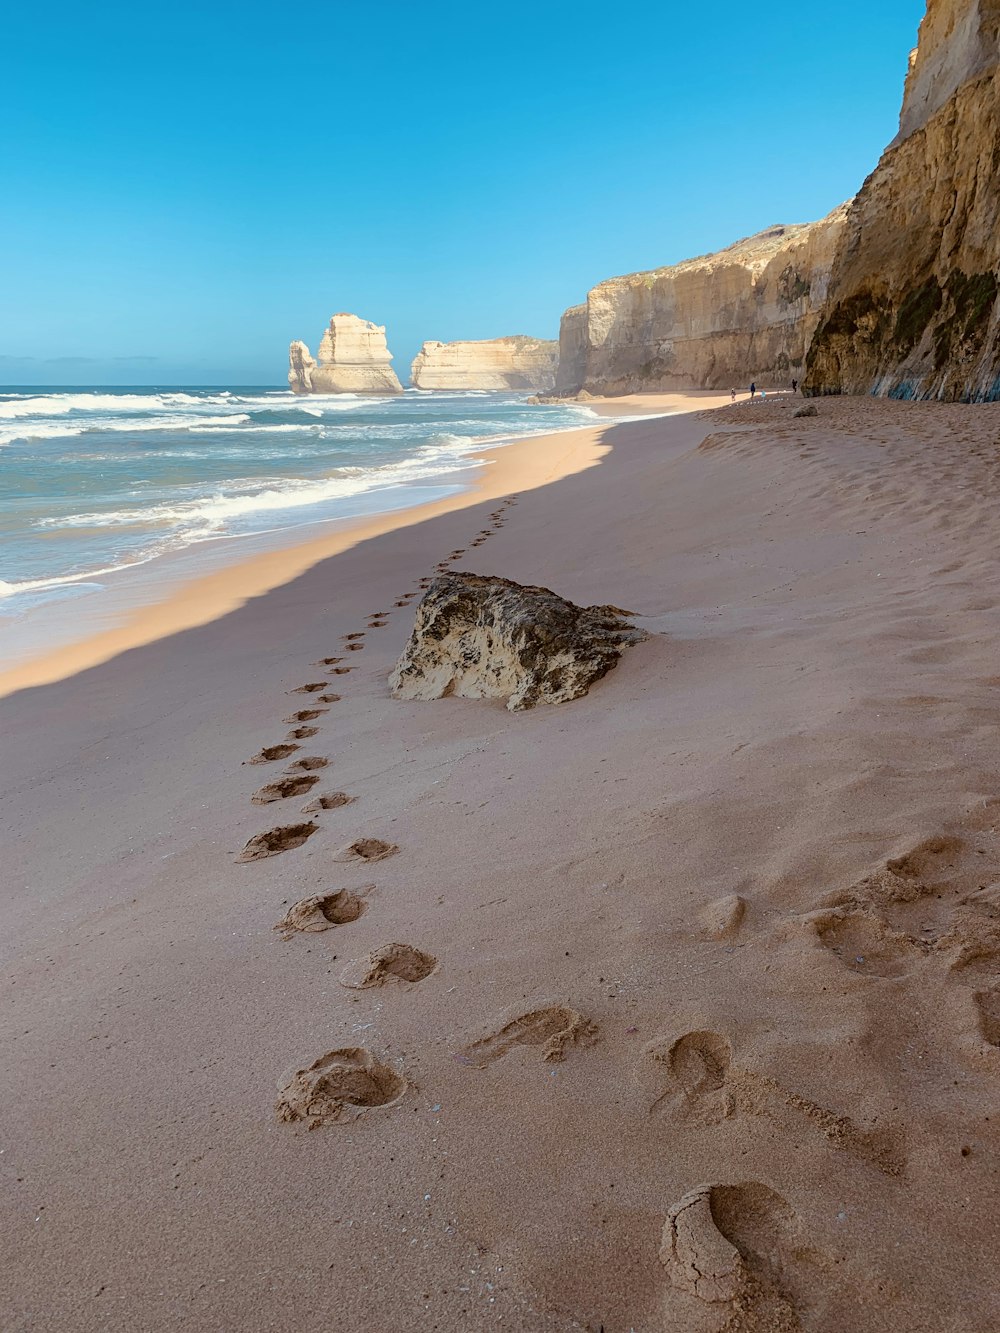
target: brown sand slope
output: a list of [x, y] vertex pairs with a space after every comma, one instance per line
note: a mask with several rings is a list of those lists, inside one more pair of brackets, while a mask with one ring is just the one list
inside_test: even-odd
[[[610, 428], [599, 467], [366, 541], [232, 614], [0, 704], [4, 756], [2, 929], [4, 1329], [28, 1330], [241, 1329], [250, 1330], [726, 1330], [981, 1331], [1000, 1326], [995, 1270], [1000, 1056], [1000, 784], [997, 743], [1000, 617], [994, 520], [1000, 409], [842, 400], [799, 422], [785, 403]], [[547, 586], [578, 603], [629, 606], [651, 635], [583, 700], [522, 714], [472, 701], [392, 702], [386, 679], [410, 628], [414, 591], [439, 563]], [[314, 757], [330, 759], [313, 791], [353, 798], [304, 816], [307, 793], [254, 805], [252, 795]], [[243, 766], [308, 709], [319, 731], [284, 759]], [[342, 668], [333, 695], [290, 693]], [[245, 844], [265, 833], [270, 854], [239, 863]]]

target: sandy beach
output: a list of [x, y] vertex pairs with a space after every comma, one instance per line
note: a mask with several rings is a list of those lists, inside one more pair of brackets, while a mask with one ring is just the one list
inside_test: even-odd
[[[768, 401], [604, 426], [498, 450], [472, 491], [228, 569], [113, 631], [1, 680], [3, 903], [3, 1328], [22, 1333], [188, 1329], [589, 1333], [980, 1332], [1000, 1326], [995, 1266], [1000, 1056], [1000, 783], [997, 756], [998, 555], [992, 533], [1000, 407], [824, 398], [815, 418], [795, 419], [796, 399]], [[628, 607], [649, 636], [582, 700], [518, 714], [490, 701], [393, 701], [386, 682], [412, 627], [419, 585], [440, 564], [549, 587], [577, 603]], [[330, 1051], [356, 1047], [380, 1090], [352, 1119], [311, 1130], [278, 1116], [278, 1087]], [[322, 794], [347, 797], [314, 815], [316, 834], [287, 853], [241, 863], [248, 839], [305, 820], [301, 807]], [[428, 956], [423, 979], [350, 987], [367, 955], [395, 943]], [[342, 893], [313, 931], [275, 930], [297, 901]], [[265, 805], [251, 798], [309, 759], [309, 789]], [[671, 411], [678, 398], [613, 400], [606, 410]], [[738, 1299], [726, 1294], [733, 1254], [747, 1272]], [[348, 849], [375, 839], [391, 854], [367, 862]], [[264, 747], [298, 745], [280, 760], [249, 763]]]

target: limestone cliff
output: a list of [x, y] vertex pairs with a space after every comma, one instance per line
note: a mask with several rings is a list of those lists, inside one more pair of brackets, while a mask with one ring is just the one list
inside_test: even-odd
[[806, 352], [826, 298], [829, 277], [847, 213], [846, 204], [817, 223], [774, 227], [719, 252], [668, 267], [607, 280], [590, 291], [585, 307], [574, 307], [563, 316], [559, 387], [564, 394], [582, 388], [594, 393], [616, 394], [644, 390], [742, 386], [754, 379], [763, 387], [801, 377]]
[[551, 390], [554, 386], [559, 350], [559, 342], [539, 340], [520, 335], [481, 341], [425, 342], [412, 364], [411, 377], [414, 386], [421, 389], [450, 389], [507, 390], [534, 392]]
[[320, 344], [317, 359], [312, 357], [306, 344], [300, 341], [292, 342], [290, 347], [288, 380], [293, 393], [342, 393], [387, 394], [402, 393], [402, 387], [391, 365], [392, 357], [387, 348], [385, 329], [351, 314], [341, 313], [333, 316]]
[[816, 394], [843, 392], [969, 400], [1000, 399], [1000, 75], [1000, 0], [930, 0], [907, 78], [899, 133], [863, 187], [850, 211], [843, 245], [831, 276], [829, 309], [810, 348], [805, 391]]

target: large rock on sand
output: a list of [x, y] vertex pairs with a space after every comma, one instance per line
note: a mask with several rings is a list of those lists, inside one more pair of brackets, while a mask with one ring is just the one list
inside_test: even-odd
[[322, 393], [399, 394], [403, 389], [391, 365], [392, 358], [386, 343], [385, 328], [351, 314], [341, 313], [333, 316], [320, 344], [317, 358], [313, 359], [305, 342], [295, 341], [290, 344], [288, 381], [292, 391], [299, 394]]
[[539, 702], [558, 703], [578, 698], [616, 665], [624, 648], [649, 637], [623, 618], [630, 613], [608, 606], [581, 608], [542, 587], [525, 586], [500, 578], [452, 572], [435, 579], [417, 610], [415, 627], [389, 682], [394, 698], [428, 700], [450, 696], [506, 699], [509, 710], [527, 709]]

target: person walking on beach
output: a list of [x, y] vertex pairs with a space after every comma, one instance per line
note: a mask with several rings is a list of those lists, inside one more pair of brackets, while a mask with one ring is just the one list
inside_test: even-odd
[[731, 390], [731, 400], [734, 405], [736, 402], [737, 396], [737, 392], [734, 386]]
[[756, 385], [753, 381], [750, 386], [750, 396], [752, 401], [756, 397]]
[[797, 379], [792, 379], [792, 390], [793, 394], [797, 392], [798, 387], [798, 383]]

